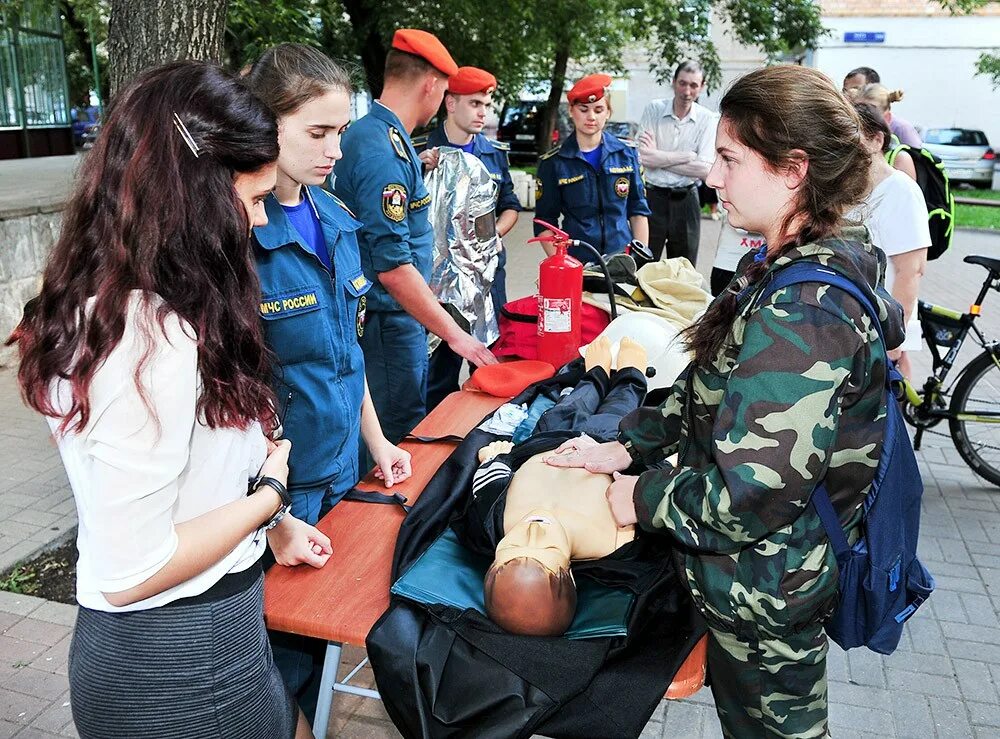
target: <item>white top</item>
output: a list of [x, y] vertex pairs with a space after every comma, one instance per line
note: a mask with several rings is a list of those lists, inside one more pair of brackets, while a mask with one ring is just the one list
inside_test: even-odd
[[[78, 536], [77, 599], [82, 606], [101, 611], [128, 611], [150, 609], [184, 597], [202, 594], [227, 574], [246, 570], [262, 555], [266, 541], [260, 529], [244, 539], [220, 561], [193, 578], [145, 600], [121, 608], [110, 605], [101, 593], [124, 591], [145, 581], [166, 565], [179, 546], [175, 526], [245, 496], [249, 479], [257, 474], [266, 456], [266, 445], [259, 423], [243, 431], [236, 429], [211, 429], [196, 419], [195, 407], [201, 388], [194, 331], [173, 313], [168, 316], [162, 331], [153, 316], [146, 320], [140, 291], [132, 291], [123, 338], [95, 374], [90, 387], [91, 419], [82, 432], [57, 435], [57, 443], [75, 498], [79, 520]], [[138, 392], [133, 373], [147, 346], [152, 348], [140, 376], [149, 407]], [[68, 409], [69, 387], [65, 381], [56, 381], [56, 408]], [[139, 326], [144, 324], [149, 327], [148, 345]], [[49, 418], [54, 433], [61, 419]]]
[[[698, 103], [693, 103], [690, 113], [682, 119], [676, 117], [673, 111], [673, 97], [651, 101], [644, 109], [639, 123], [640, 131], [648, 131], [653, 135], [657, 150], [672, 152], [685, 151], [695, 151], [698, 160], [713, 165], [715, 158], [715, 141], [718, 115]], [[646, 167], [645, 172], [645, 184], [660, 187], [684, 187], [696, 183], [698, 179], [672, 172], [668, 169]]]
[[[884, 251], [887, 257], [887, 270], [885, 280], [885, 287], [891, 294], [895, 273], [891, 257], [920, 249], [928, 248], [931, 244], [928, 221], [928, 213], [923, 195], [918, 185], [907, 175], [894, 169], [892, 174], [876, 185], [866, 199], [846, 215], [849, 220], [862, 222], [869, 230], [873, 243]], [[900, 348], [906, 351], [918, 351], [922, 349], [921, 332], [915, 302], [909, 309], [910, 319], [906, 328], [906, 338]]]
[[762, 234], [750, 232], [731, 226], [728, 221], [728, 214], [720, 204], [719, 209], [723, 217], [713, 268], [731, 272], [735, 272], [739, 262], [748, 251], [758, 249], [766, 243]]

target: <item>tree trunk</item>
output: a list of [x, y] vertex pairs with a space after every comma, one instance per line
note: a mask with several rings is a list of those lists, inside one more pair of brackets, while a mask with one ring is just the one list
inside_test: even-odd
[[378, 97], [382, 92], [385, 58], [388, 49], [379, 34], [370, 3], [363, 0], [342, 0], [343, 7], [347, 13], [356, 37], [359, 41], [358, 48], [365, 74], [367, 87], [373, 99]]
[[112, 97], [139, 73], [148, 68], [178, 59], [221, 61], [228, 0], [111, 0], [108, 40], [110, 91]]
[[565, 83], [566, 73], [570, 51], [568, 40], [560, 43], [556, 50], [550, 82], [550, 92], [546, 102], [536, 145], [539, 152], [543, 153], [551, 148], [552, 134], [557, 124], [558, 118], [558, 109], [562, 96]]

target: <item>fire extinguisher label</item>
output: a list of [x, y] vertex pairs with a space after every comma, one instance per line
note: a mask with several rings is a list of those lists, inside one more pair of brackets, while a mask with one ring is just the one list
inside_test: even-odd
[[569, 333], [571, 329], [571, 298], [540, 298], [541, 306], [539, 328], [539, 333]]

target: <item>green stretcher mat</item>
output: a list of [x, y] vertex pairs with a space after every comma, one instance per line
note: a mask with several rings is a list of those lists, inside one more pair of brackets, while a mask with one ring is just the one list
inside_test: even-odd
[[[492, 560], [470, 551], [459, 542], [454, 532], [449, 527], [390, 588], [392, 594], [423, 605], [445, 605], [464, 610], [472, 608], [486, 616], [483, 588], [483, 580]], [[577, 581], [577, 610], [573, 621], [564, 636], [570, 640], [627, 636], [627, 620], [634, 598], [630, 591], [607, 587], [582, 576]]]

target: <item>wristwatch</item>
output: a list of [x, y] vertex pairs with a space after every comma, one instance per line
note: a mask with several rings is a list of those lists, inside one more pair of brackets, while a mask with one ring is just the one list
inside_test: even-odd
[[285, 485], [275, 478], [261, 475], [254, 479], [251, 483], [248, 490], [248, 495], [252, 495], [263, 487], [269, 487], [278, 493], [282, 503], [281, 507], [263, 526], [267, 530], [274, 528], [288, 513], [292, 504], [292, 499]]

